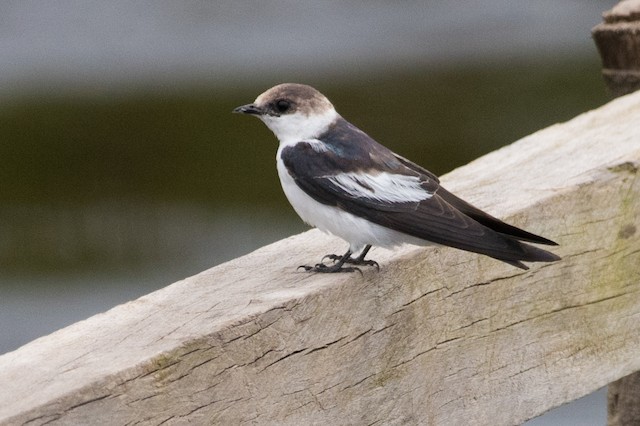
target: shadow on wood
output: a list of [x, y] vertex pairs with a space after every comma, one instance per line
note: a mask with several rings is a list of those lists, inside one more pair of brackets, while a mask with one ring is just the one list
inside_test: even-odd
[[317, 275], [296, 271], [297, 265], [314, 261], [345, 246], [340, 240], [312, 231], [283, 240], [42, 338], [0, 358], [0, 424], [173, 424], [187, 421], [222, 424], [258, 423], [295, 424], [465, 424], [472, 417], [476, 424], [516, 424], [589, 393], [640, 368], [640, 215], [640, 139], [636, 125], [640, 116], [640, 93], [620, 98], [599, 109], [541, 131], [457, 169], [443, 178], [443, 185], [484, 210], [562, 244], [555, 250], [564, 260], [551, 264], [533, 264], [530, 271], [523, 271], [489, 258], [446, 248], [406, 248], [393, 252], [374, 248], [372, 255], [382, 267], [359, 274]]

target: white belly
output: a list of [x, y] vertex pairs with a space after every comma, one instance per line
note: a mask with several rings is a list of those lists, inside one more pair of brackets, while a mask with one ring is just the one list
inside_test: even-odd
[[428, 242], [376, 224], [335, 207], [326, 205], [318, 202], [304, 192], [295, 182], [286, 169], [278, 154], [277, 163], [277, 169], [284, 193], [297, 214], [308, 224], [315, 227], [324, 232], [340, 237], [349, 243], [352, 253], [359, 253], [367, 245], [371, 245], [389, 248], [406, 243], [421, 245], [429, 244]]

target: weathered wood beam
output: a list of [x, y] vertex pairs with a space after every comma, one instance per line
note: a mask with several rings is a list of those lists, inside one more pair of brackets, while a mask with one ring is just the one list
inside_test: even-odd
[[0, 424], [176, 424], [186, 422], [221, 424], [469, 424], [517, 424], [640, 369], [640, 132], [640, 93], [618, 99], [568, 122], [547, 128], [456, 170], [442, 178], [445, 186], [477, 205], [520, 226], [558, 241], [562, 262], [534, 265], [526, 272], [486, 257], [446, 248], [406, 248], [393, 252], [374, 248], [372, 255], [381, 265], [380, 273], [370, 269], [361, 274], [317, 275], [296, 271], [296, 266], [344, 248], [343, 242], [313, 230], [281, 241], [39, 339], [0, 357]]

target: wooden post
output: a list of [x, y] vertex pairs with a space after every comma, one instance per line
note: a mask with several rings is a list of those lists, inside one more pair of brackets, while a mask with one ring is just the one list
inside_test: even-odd
[[[593, 30], [593, 35], [603, 62], [603, 75], [610, 92], [615, 96], [620, 96], [640, 89], [640, 0], [629, 0], [621, 2], [612, 9], [603, 14], [604, 23], [597, 25]], [[610, 384], [608, 388], [608, 426], [640, 425], [640, 371], [630, 375]]]
[[640, 372], [636, 372], [610, 384], [608, 388], [608, 426], [636, 426], [640, 424]]
[[610, 92], [615, 96], [620, 96], [640, 89], [640, 0], [626, 0], [620, 2], [613, 8], [603, 14], [604, 22], [593, 28], [592, 33], [603, 63], [602, 73]]
[[296, 270], [297, 265], [319, 260], [324, 254], [342, 250], [345, 243], [314, 230], [291, 237], [46, 336], [0, 357], [0, 425], [172, 424], [455, 424], [516, 425], [640, 369], [640, 137], [638, 131], [640, 92], [616, 99], [598, 109], [536, 133], [451, 172], [441, 180], [446, 187], [490, 213], [561, 243], [553, 250], [564, 259], [552, 264], [533, 264], [528, 272], [486, 257], [447, 248], [407, 247], [394, 251], [374, 249], [370, 255], [380, 263], [380, 271], [366, 267], [362, 274], [310, 274]]

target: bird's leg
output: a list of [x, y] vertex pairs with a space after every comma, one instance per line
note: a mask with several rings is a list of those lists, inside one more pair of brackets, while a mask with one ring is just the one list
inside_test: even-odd
[[366, 245], [360, 255], [355, 259], [351, 257], [351, 252], [349, 252], [349, 256], [346, 260], [343, 256], [332, 254], [324, 256], [323, 259], [327, 258], [334, 261], [342, 261], [347, 264], [358, 265], [375, 266], [379, 271], [379, 265], [376, 261], [370, 260], [365, 260], [365, 257], [371, 248], [371, 245]]
[[[327, 273], [342, 272], [352, 272], [356, 271], [361, 272], [360, 268], [354, 267], [343, 267], [344, 264], [349, 260], [352, 253], [349, 249], [344, 255], [340, 256], [334, 255], [337, 262], [330, 266], [323, 263], [319, 263], [314, 266], [304, 265], [299, 266], [298, 268], [302, 268], [306, 271], [315, 272]], [[331, 257], [326, 255], [325, 257]]]
[[346, 263], [355, 265], [359, 265], [374, 266], [379, 270], [379, 265], [376, 261], [372, 260], [365, 260], [365, 257], [371, 248], [371, 245], [367, 245], [358, 257], [354, 259], [354, 258], [347, 259], [345, 262]]
[[359, 265], [375, 266], [379, 271], [379, 265], [376, 261], [372, 260], [365, 260], [365, 257], [371, 248], [371, 245], [367, 245], [363, 251], [361, 253], [356, 259], [351, 259], [351, 261], [347, 261], [347, 263]]

